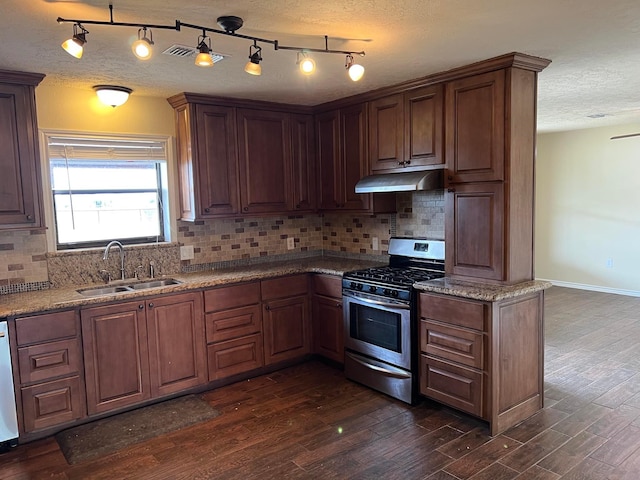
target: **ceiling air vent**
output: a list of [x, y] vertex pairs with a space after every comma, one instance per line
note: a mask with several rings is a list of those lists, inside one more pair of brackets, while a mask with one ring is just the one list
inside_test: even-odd
[[[195, 56], [197, 52], [197, 48], [189, 46], [175, 44], [166, 49], [162, 53], [170, 56], [183, 57], [191, 57]], [[214, 63], [216, 63], [224, 59], [225, 55], [214, 52], [211, 53]]]

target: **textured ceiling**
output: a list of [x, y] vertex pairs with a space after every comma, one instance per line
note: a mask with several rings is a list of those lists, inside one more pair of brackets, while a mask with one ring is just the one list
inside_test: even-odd
[[57, 24], [56, 18], [109, 20], [108, 0], [1, 0], [0, 21], [0, 69], [45, 72], [45, 84], [87, 89], [100, 82], [133, 87], [135, 95], [167, 97], [183, 91], [309, 105], [344, 97], [515, 51], [551, 59], [553, 63], [539, 75], [538, 131], [553, 131], [640, 122], [640, 2], [636, 0], [428, 0], [280, 0], [271, 2], [255, 0], [216, 1], [176, 0], [113, 0], [115, 22], [174, 24], [175, 20], [215, 28], [218, 15], [235, 15], [244, 18], [244, 26], [238, 33], [277, 40], [284, 45], [324, 48], [324, 35], [329, 35], [329, 49], [366, 51], [366, 57], [356, 59], [366, 67], [365, 77], [358, 83], [350, 82], [344, 70], [344, 55], [316, 54], [317, 73], [307, 78], [296, 71], [296, 53], [263, 45], [262, 77], [249, 76], [243, 71], [251, 41], [212, 34], [213, 50], [229, 56], [209, 69], [195, 67], [192, 58], [175, 58], [160, 53], [172, 44], [197, 45], [198, 30], [153, 30], [154, 56], [146, 63], [136, 59], [129, 48], [137, 33], [136, 27], [85, 25], [89, 32], [83, 58], [78, 61], [63, 51], [59, 45], [72, 34], [72, 24]]

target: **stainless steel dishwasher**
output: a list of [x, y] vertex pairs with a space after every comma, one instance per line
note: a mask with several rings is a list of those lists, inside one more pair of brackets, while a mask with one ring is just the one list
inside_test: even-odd
[[18, 431], [14, 390], [9, 343], [8, 326], [7, 321], [0, 321], [0, 453], [11, 446], [16, 446], [18, 438]]

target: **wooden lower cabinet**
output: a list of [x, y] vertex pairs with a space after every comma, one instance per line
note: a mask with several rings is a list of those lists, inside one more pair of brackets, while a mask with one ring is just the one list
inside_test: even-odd
[[165, 395], [206, 383], [206, 361], [201, 293], [187, 293], [103, 306], [86, 308], [81, 311], [88, 410], [91, 415], [135, 404], [151, 398]]
[[15, 352], [14, 377], [16, 396], [18, 405], [20, 433], [30, 435], [47, 428], [63, 426], [87, 416], [80, 334], [80, 319], [76, 309], [24, 317], [18, 317], [10, 324], [15, 336]]
[[304, 274], [265, 280], [261, 282], [261, 286], [263, 305], [263, 326], [265, 366], [281, 361], [294, 359], [311, 353], [311, 329], [309, 312], [308, 275]]
[[541, 409], [543, 405], [543, 370], [544, 364], [543, 312], [544, 300], [542, 291], [491, 302], [486, 302], [430, 293], [421, 293], [419, 305], [420, 327], [420, 392], [427, 397], [489, 421], [491, 435], [497, 435]]
[[341, 289], [341, 277], [336, 276], [315, 274], [313, 278], [312, 316], [313, 336], [313, 352], [317, 354], [340, 363], [344, 363], [344, 326]]
[[262, 330], [262, 311], [260, 301], [260, 282], [251, 282], [205, 290], [204, 294], [206, 317], [207, 360], [210, 381], [217, 380], [256, 369], [264, 365]]

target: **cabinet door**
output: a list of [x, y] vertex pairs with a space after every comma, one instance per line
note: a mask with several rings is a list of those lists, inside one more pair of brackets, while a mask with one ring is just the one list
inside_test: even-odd
[[330, 111], [316, 116], [316, 141], [318, 156], [318, 175], [319, 205], [321, 210], [337, 210], [341, 208], [342, 197], [340, 193], [342, 190], [342, 186], [340, 148], [340, 135], [339, 116], [338, 111]]
[[150, 398], [148, 353], [147, 348], [147, 334], [144, 301], [140, 301], [82, 309], [81, 315], [88, 413], [95, 414], [138, 403]]
[[0, 83], [0, 172], [0, 228], [32, 228], [41, 226], [41, 211], [39, 187], [39, 158], [36, 138], [37, 130], [33, 88], [29, 86], [9, 85]]
[[151, 391], [153, 397], [165, 395], [203, 384], [207, 382], [205, 337], [202, 298], [202, 293], [188, 293], [162, 297], [146, 301]]
[[21, 389], [22, 405], [25, 432], [30, 432], [44, 428], [58, 425], [82, 418], [86, 415], [86, 408], [82, 382], [78, 375], [48, 382], [35, 384]]
[[502, 183], [486, 183], [458, 184], [445, 194], [446, 228], [446, 262], [448, 273], [453, 275], [466, 276], [500, 281], [504, 279], [504, 187]]
[[404, 144], [403, 137], [404, 111], [403, 94], [398, 94], [371, 101], [369, 105], [369, 147], [371, 162], [371, 170], [374, 172], [382, 170], [396, 169], [403, 166], [404, 156]]
[[264, 303], [263, 310], [263, 324], [264, 346], [265, 366], [279, 361], [292, 359], [310, 353], [310, 335], [308, 307], [308, 296], [298, 296], [278, 300], [274, 300]]
[[218, 342], [207, 347], [209, 374], [209, 380], [212, 381], [249, 371], [262, 367], [264, 363], [262, 333], [258, 333], [225, 341]]
[[238, 213], [239, 205], [235, 125], [233, 108], [207, 105], [195, 105], [196, 119], [195, 144], [191, 146], [194, 157], [192, 166], [187, 152], [183, 152], [180, 139], [189, 136], [188, 117], [178, 112], [177, 117], [180, 182], [182, 202], [183, 206], [192, 190], [196, 196], [194, 209], [195, 217], [185, 219], [205, 218], [228, 215]]
[[359, 104], [340, 110], [340, 121], [342, 168], [342, 208], [346, 210], [368, 210], [370, 206], [371, 194], [355, 194], [355, 186], [358, 181], [369, 173], [367, 150], [367, 111], [366, 104]]
[[315, 141], [313, 118], [311, 115], [291, 115], [291, 122], [292, 151], [293, 173], [293, 178], [292, 201], [291, 210], [298, 212], [307, 211], [312, 211], [317, 208], [316, 191]]
[[446, 105], [445, 109], [446, 127], [446, 163], [448, 171], [447, 181], [452, 183], [504, 180], [505, 88], [505, 70], [497, 71], [449, 82], [446, 86]]
[[432, 85], [407, 92], [404, 96], [404, 167], [414, 167], [439, 164], [444, 163], [443, 148], [443, 107], [444, 91], [442, 85]]
[[285, 212], [289, 210], [291, 186], [291, 169], [290, 121], [288, 113], [257, 110], [237, 109], [240, 185], [242, 212], [249, 213]]
[[338, 298], [327, 297], [319, 295], [313, 295], [313, 310], [312, 314], [314, 353], [318, 354], [335, 361], [342, 363], [344, 362], [344, 326], [342, 304], [342, 300]]

